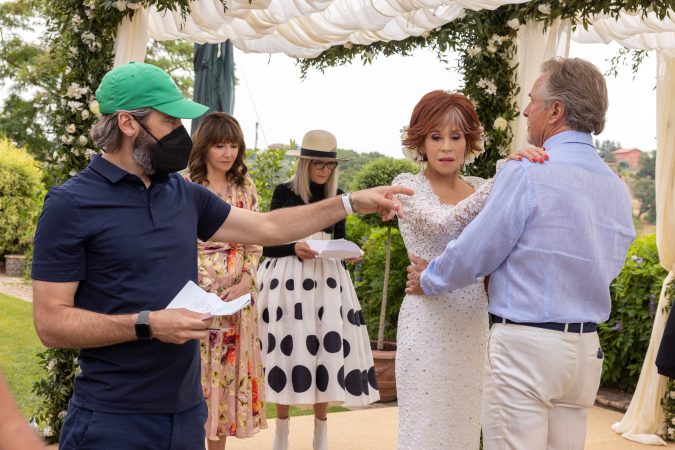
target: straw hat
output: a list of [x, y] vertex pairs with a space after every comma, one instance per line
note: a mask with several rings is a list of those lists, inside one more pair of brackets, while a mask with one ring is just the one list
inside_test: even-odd
[[324, 130], [311, 130], [306, 133], [303, 138], [300, 150], [289, 150], [286, 155], [305, 159], [309, 159], [343, 161], [348, 161], [348, 159], [341, 158], [337, 158], [337, 143], [334, 135]]

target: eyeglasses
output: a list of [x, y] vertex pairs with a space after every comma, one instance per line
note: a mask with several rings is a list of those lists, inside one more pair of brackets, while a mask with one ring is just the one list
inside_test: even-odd
[[333, 170], [338, 166], [338, 162], [332, 161], [328, 162], [316, 160], [311, 162], [316, 170], [321, 170], [327, 167], [329, 170]]

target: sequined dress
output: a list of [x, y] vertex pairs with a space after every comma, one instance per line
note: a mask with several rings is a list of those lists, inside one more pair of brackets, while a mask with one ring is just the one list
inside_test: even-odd
[[[396, 373], [399, 415], [398, 448], [402, 450], [438, 450], [442, 449], [473, 450], [479, 449], [480, 429], [480, 410], [484, 357], [488, 332], [487, 296], [482, 278], [476, 284], [438, 296], [405, 296], [398, 317]], [[493, 182], [475, 177], [462, 178], [475, 189], [475, 193], [454, 205], [442, 204], [432, 189], [428, 180], [422, 173], [415, 175], [406, 173], [397, 176], [393, 184], [412, 188], [416, 193], [410, 197], [400, 196], [404, 209], [404, 217], [400, 222], [400, 228], [408, 253], [429, 260], [441, 254], [450, 240], [456, 239], [467, 224], [482, 210]]]

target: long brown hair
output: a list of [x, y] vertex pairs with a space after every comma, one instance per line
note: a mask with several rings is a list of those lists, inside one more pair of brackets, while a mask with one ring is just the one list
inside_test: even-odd
[[193, 137], [193, 145], [188, 164], [190, 179], [194, 182], [204, 185], [208, 184], [206, 164], [206, 154], [211, 146], [221, 143], [233, 143], [238, 145], [238, 152], [232, 166], [226, 174], [229, 181], [239, 186], [244, 186], [248, 169], [245, 163], [245, 152], [246, 148], [242, 131], [238, 121], [231, 115], [221, 112], [211, 112], [203, 118]]

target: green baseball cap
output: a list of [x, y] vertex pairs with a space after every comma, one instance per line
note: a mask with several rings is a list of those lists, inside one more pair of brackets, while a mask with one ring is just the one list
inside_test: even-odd
[[155, 65], [132, 62], [115, 68], [105, 74], [95, 94], [101, 114], [111, 114], [121, 110], [126, 111], [143, 108], [152, 108], [172, 117], [190, 119], [198, 117], [206, 113], [209, 107], [184, 98], [174, 82], [165, 71]]

